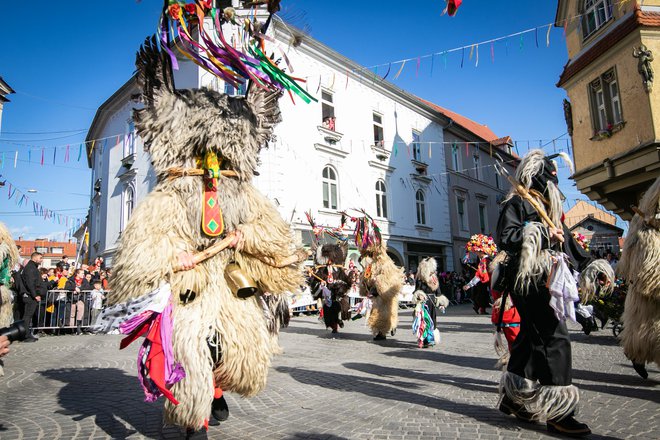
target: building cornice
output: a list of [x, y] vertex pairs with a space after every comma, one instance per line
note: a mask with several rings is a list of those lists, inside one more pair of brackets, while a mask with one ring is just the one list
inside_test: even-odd
[[91, 152], [91, 141], [100, 137], [101, 131], [109, 119], [130, 100], [130, 97], [138, 91], [137, 80], [137, 76], [134, 75], [116, 91], [98, 108], [96, 112], [85, 140], [86, 144], [88, 164], [89, 169], [93, 167], [93, 160]]
[[[417, 97], [405, 91], [386, 80], [373, 81], [371, 75], [368, 79], [365, 74], [370, 70], [344, 56], [317, 40], [306, 35], [296, 50], [339, 72], [344, 72], [352, 79], [401, 104], [429, 119], [445, 125], [449, 123], [449, 118], [423, 102]], [[292, 26], [284, 23], [280, 20], [275, 20], [273, 29], [276, 39], [288, 42], [293, 35], [293, 29], [303, 34]]]

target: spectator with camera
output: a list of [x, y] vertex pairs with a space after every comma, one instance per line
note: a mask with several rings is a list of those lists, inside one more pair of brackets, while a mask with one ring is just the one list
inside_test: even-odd
[[78, 335], [82, 333], [82, 324], [85, 314], [85, 292], [89, 292], [91, 290], [91, 286], [85, 277], [85, 271], [82, 269], [76, 269], [74, 277], [68, 279], [65, 286], [65, 290], [72, 292], [70, 319], [69, 326], [77, 326], [76, 333]]
[[22, 295], [24, 306], [23, 316], [22, 318], [28, 330], [28, 336], [24, 342], [33, 342], [38, 339], [33, 332], [32, 321], [39, 304], [42, 298], [46, 293], [46, 285], [40, 272], [39, 267], [42, 263], [44, 255], [38, 252], [33, 252], [30, 259], [22, 270], [21, 276], [24, 288]]

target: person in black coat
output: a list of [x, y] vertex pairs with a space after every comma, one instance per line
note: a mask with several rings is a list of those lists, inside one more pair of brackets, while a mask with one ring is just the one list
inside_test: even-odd
[[338, 333], [338, 327], [344, 327], [343, 320], [350, 319], [350, 305], [347, 293], [352, 285], [352, 281], [344, 269], [343, 264], [346, 258], [346, 250], [337, 244], [325, 244], [317, 249], [316, 261], [318, 265], [312, 272], [309, 282], [311, 291], [315, 299], [321, 299], [323, 303], [323, 317], [326, 328], [331, 328], [333, 333]]
[[27, 342], [33, 342], [37, 340], [36, 336], [34, 335], [32, 322], [39, 303], [46, 294], [46, 286], [42, 278], [39, 268], [43, 260], [43, 254], [37, 252], [31, 253], [31, 258], [23, 268], [21, 276], [25, 290], [22, 293], [24, 308], [22, 318], [28, 329], [28, 335]]
[[[537, 201], [557, 228], [553, 228], [544, 223], [538, 211], [514, 189], [505, 202], [498, 221], [496, 244], [510, 256], [505, 271], [506, 286], [521, 317], [521, 330], [513, 344], [507, 370], [503, 375], [500, 387], [500, 410], [526, 421], [546, 419], [548, 431], [573, 436], [584, 436], [590, 433], [588, 426], [573, 417], [579, 402], [579, 391], [572, 384], [572, 365], [571, 346], [565, 318], [571, 316], [571, 292], [556, 288], [555, 277], [575, 271], [581, 272], [580, 286], [585, 297], [593, 294], [603, 273], [613, 281], [613, 272], [604, 260], [593, 260], [575, 240], [562, 221], [562, 200], [557, 186], [556, 165], [544, 156], [543, 150], [533, 150], [522, 159], [516, 173], [516, 179]], [[561, 285], [575, 288], [576, 280]]]

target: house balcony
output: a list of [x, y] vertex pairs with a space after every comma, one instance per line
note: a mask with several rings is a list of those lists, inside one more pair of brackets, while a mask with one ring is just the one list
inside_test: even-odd
[[341, 141], [343, 134], [339, 133], [334, 130], [329, 129], [322, 126], [317, 126], [317, 128], [324, 140], [328, 145], [334, 145]]

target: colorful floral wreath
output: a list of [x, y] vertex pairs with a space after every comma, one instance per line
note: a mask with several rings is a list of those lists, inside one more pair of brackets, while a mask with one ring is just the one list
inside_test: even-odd
[[466, 245], [466, 252], [482, 252], [490, 256], [494, 256], [497, 252], [497, 247], [492, 237], [481, 234], [474, 234], [471, 238]]
[[575, 239], [580, 246], [582, 246], [585, 251], [589, 252], [589, 242], [583, 234], [578, 233], [574, 232], [573, 235]]

